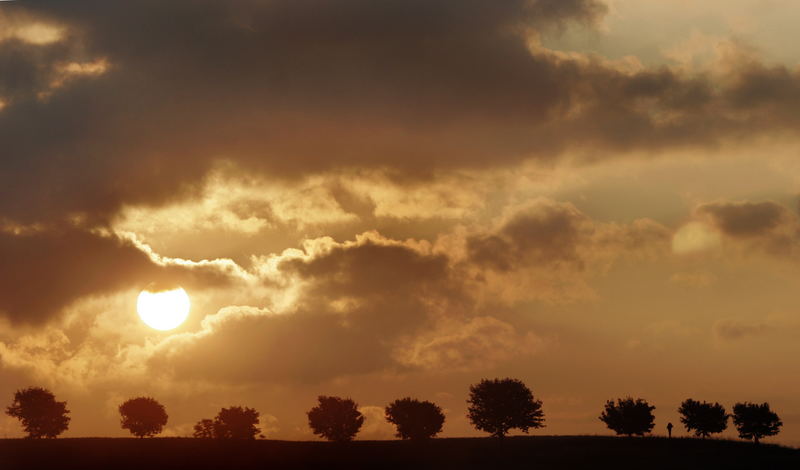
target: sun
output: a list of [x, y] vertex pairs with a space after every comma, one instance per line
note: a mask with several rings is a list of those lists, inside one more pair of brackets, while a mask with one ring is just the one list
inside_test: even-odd
[[137, 302], [137, 311], [139, 316], [143, 322], [152, 328], [163, 331], [174, 329], [184, 322], [189, 314], [191, 303], [188, 295], [183, 288], [176, 288], [176, 289], [154, 292], [144, 290], [139, 294]]

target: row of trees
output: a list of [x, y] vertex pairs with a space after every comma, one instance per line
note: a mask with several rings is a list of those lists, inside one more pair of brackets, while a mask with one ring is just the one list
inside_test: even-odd
[[[687, 399], [678, 408], [680, 419], [687, 431], [698, 437], [705, 437], [722, 432], [728, 428], [728, 419], [732, 418], [740, 437], [758, 443], [761, 438], [776, 435], [783, 424], [776, 413], [771, 410], [768, 403], [757, 404], [748, 402], [734, 404], [733, 414], [728, 414], [723, 405]], [[599, 419], [619, 435], [643, 435], [652, 431], [656, 419], [652, 413], [655, 408], [642, 399], [627, 398], [608, 401]]]
[[[354, 401], [348, 398], [319, 396], [317, 405], [307, 412], [309, 426], [315, 434], [333, 442], [347, 442], [354, 438], [364, 423], [365, 418]], [[418, 440], [430, 438], [441, 432], [445, 417], [441, 409], [433, 403], [409, 398], [397, 399], [385, 408], [386, 420], [395, 425], [397, 430], [397, 438]], [[251, 408], [233, 407], [222, 409], [214, 419], [201, 419], [194, 427], [193, 436], [197, 438], [238, 439], [253, 439], [258, 433], [259, 413]]]
[[[475, 428], [500, 439], [514, 428], [526, 433], [531, 429], [545, 427], [541, 400], [536, 400], [528, 386], [516, 379], [507, 378], [482, 381], [470, 387], [468, 418]], [[723, 405], [686, 399], [680, 406], [681, 421], [689, 432], [703, 438], [725, 430], [731, 417], [741, 438], [755, 440], [778, 434], [783, 423], [767, 404], [737, 403], [729, 416]], [[66, 403], [57, 401], [52, 393], [43, 388], [33, 387], [17, 391], [12, 404], [5, 412], [10, 416], [18, 418], [30, 438], [55, 438], [67, 429], [70, 419]], [[350, 398], [319, 396], [317, 405], [307, 412], [309, 426], [315, 434], [331, 441], [342, 442], [350, 441], [357, 435], [365, 420], [356, 403]], [[416, 440], [431, 439], [442, 431], [445, 417], [440, 407], [433, 403], [408, 397], [393, 401], [385, 409], [386, 420], [396, 426], [398, 438]], [[259, 433], [259, 412], [251, 408], [236, 406], [222, 409], [213, 419], [202, 419], [194, 427], [194, 437], [221, 439], [254, 439]], [[643, 435], [651, 432], [655, 423], [654, 408], [644, 400], [627, 397], [608, 401], [599, 419], [619, 435]], [[169, 418], [163, 405], [151, 397], [139, 397], [128, 400], [119, 406], [122, 427], [138, 437], [154, 436], [161, 433]]]

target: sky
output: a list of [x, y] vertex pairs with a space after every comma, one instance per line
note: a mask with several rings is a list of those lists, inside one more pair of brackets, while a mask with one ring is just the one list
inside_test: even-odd
[[[24, 386], [44, 386], [66, 401], [73, 417], [65, 436], [124, 436], [116, 407], [127, 398], [153, 395], [170, 413], [164, 436], [189, 436], [194, 423], [234, 404], [257, 408], [267, 438], [314, 439], [304, 415], [319, 395], [352, 396], [367, 418], [359, 439], [389, 439], [395, 431], [383, 418], [383, 406], [404, 395], [437, 402], [446, 412], [443, 436], [479, 436], [466, 419], [468, 386], [484, 378], [519, 377], [542, 402], [547, 426], [533, 434], [610, 434], [598, 417], [607, 399], [640, 396], [656, 407], [656, 435], [671, 421], [684, 436], [676, 409], [685, 398], [723, 403], [768, 401], [785, 423], [775, 442], [800, 446], [800, 267], [800, 135], [800, 46], [795, 39], [800, 6], [795, 0], [282, 0], [75, 2], [24, 0], [0, 4], [0, 401]], [[179, 287], [189, 294], [192, 309], [186, 322], [169, 332], [149, 328], [136, 313], [139, 292]], [[22, 436], [18, 422], [2, 415], [0, 436]]]

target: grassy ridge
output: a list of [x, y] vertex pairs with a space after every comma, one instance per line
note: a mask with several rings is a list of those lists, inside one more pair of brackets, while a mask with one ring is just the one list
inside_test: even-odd
[[755, 445], [745, 442], [719, 440], [569, 436], [510, 437], [501, 442], [486, 438], [460, 439], [438, 439], [422, 444], [398, 441], [359, 441], [341, 445], [322, 442], [258, 441], [223, 441], [171, 438], [140, 439], [98, 438], [43, 440], [0, 440], [0, 470], [37, 468], [58, 470], [65, 469], [168, 469], [311, 468], [412, 468], [459, 469], [482, 468], [581, 469], [728, 469], [800, 469], [800, 450], [773, 445]]

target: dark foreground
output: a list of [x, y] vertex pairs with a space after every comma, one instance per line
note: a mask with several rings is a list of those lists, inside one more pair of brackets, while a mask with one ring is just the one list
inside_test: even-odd
[[586, 437], [510, 437], [502, 442], [489, 439], [437, 439], [424, 444], [396, 441], [363, 441], [341, 445], [319, 442], [257, 441], [220, 441], [173, 438], [135, 439], [114, 439], [0, 440], [0, 469], [82, 469], [150, 469], [349, 468], [471, 469], [478, 468], [584, 469], [762, 469], [800, 469], [800, 450], [772, 445], [756, 446], [746, 442], [687, 439]]

